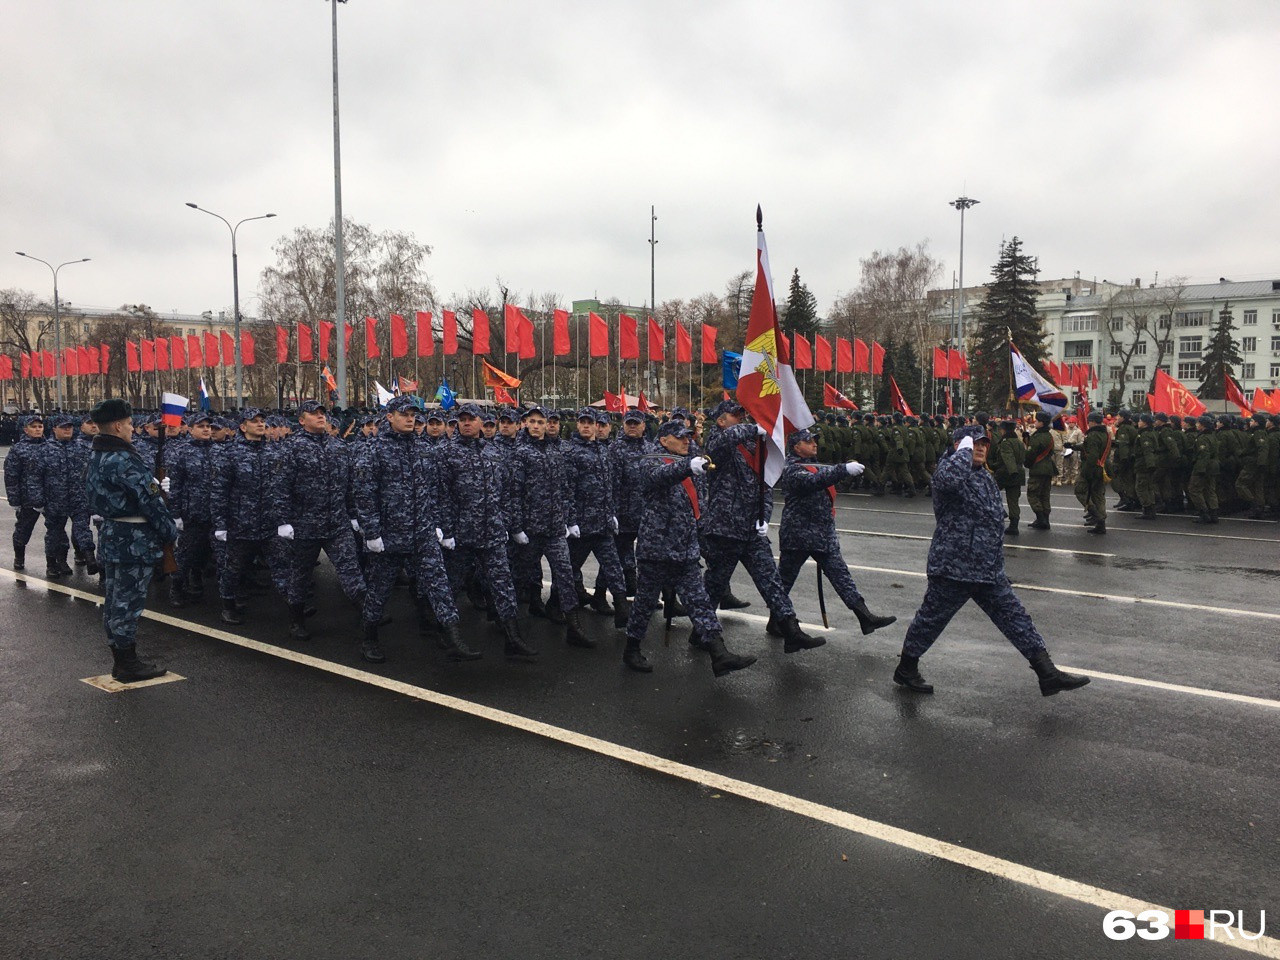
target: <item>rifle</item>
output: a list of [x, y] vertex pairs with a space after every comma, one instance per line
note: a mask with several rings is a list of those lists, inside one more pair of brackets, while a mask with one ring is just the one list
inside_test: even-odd
[[[162, 421], [158, 434], [157, 453], [155, 475], [157, 481], [163, 481], [165, 477], [164, 454], [167, 431], [167, 427]], [[167, 543], [162, 546], [163, 555], [160, 564], [160, 572], [162, 576], [174, 574], [178, 570], [173, 543]], [[162, 489], [161, 496], [168, 503], [168, 495]]]

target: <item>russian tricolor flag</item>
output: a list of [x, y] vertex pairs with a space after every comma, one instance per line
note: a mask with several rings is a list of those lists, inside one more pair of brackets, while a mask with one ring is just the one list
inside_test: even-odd
[[211, 407], [210, 397], [203, 376], [199, 380], [199, 404], [201, 410], [208, 411]]
[[180, 426], [189, 403], [188, 399], [179, 395], [167, 392], [162, 394], [162, 421], [167, 426]]

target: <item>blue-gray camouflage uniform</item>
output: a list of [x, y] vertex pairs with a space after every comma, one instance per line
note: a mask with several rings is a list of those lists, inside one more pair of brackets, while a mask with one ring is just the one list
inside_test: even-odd
[[[633, 592], [636, 567], [635, 544], [644, 510], [644, 494], [637, 481], [634, 468], [638, 458], [658, 450], [657, 445], [643, 437], [633, 438], [622, 434], [607, 445], [613, 491], [613, 498], [619, 529], [614, 538], [615, 545], [628, 587], [628, 593]], [[596, 583], [597, 592], [604, 584], [604, 578], [598, 575]]]
[[46, 531], [44, 544], [46, 558], [65, 561], [70, 547], [66, 527], [71, 516], [86, 515], [85, 506], [84, 474], [72, 438], [64, 441], [53, 437], [45, 440], [41, 447], [41, 456], [39, 461], [40, 481], [42, 488]]
[[265, 440], [249, 441], [242, 436], [222, 448], [216, 462], [213, 496], [213, 522], [215, 531], [227, 531], [223, 563], [219, 579], [219, 593], [224, 602], [239, 599], [245, 567], [255, 554], [261, 553], [269, 566], [274, 585], [282, 596], [287, 596], [289, 564], [284, 541], [276, 535], [282, 506], [274, 499], [275, 488], [273, 473], [278, 467], [276, 452]]
[[213, 540], [213, 494], [216, 465], [222, 451], [213, 441], [192, 439], [171, 453], [166, 448], [166, 458], [169, 462], [168, 477], [170, 481], [169, 507], [174, 518], [181, 521], [182, 526], [176, 549], [177, 570], [175, 576], [179, 585], [194, 587], [201, 580], [204, 567], [211, 555], [221, 553], [225, 546]]
[[118, 649], [132, 648], [135, 644], [138, 620], [144, 608], [149, 584], [156, 564], [161, 559], [163, 545], [174, 541], [177, 531], [152, 472], [128, 443], [114, 436], [100, 435], [94, 441], [86, 482], [87, 503], [91, 512], [105, 518], [98, 554], [105, 571], [104, 625], [109, 645]]
[[95, 559], [95, 546], [94, 533], [90, 520], [92, 514], [88, 507], [88, 502], [84, 484], [92, 451], [93, 438], [80, 432], [72, 441], [71, 460], [71, 475], [74, 479], [78, 490], [73, 506], [72, 521], [72, 542], [78, 554], [91, 564]]
[[778, 484], [785, 497], [779, 532], [779, 576], [788, 594], [806, 560], [812, 556], [845, 604], [851, 608], [863, 601], [842, 554], [835, 526], [835, 484], [848, 476], [844, 464], [824, 465], [789, 454]]
[[[41, 480], [43, 447], [46, 441], [43, 437], [33, 438], [26, 435], [24, 429], [31, 421], [32, 417], [21, 417], [19, 421], [19, 435], [4, 461], [4, 477], [8, 503], [18, 512], [13, 535], [13, 544], [16, 554], [23, 552], [31, 537], [36, 523], [44, 506]], [[49, 534], [46, 517], [46, 540]]]
[[607, 445], [575, 435], [566, 443], [563, 458], [565, 474], [564, 497], [566, 525], [570, 528], [577, 527], [579, 535], [568, 537], [569, 553], [573, 569], [579, 572], [588, 555], [594, 555], [605, 584], [615, 598], [623, 598], [626, 592], [625, 578], [614, 539], [614, 524], [616, 520], [610, 462]]
[[519, 590], [540, 596], [542, 587], [542, 557], [546, 558], [551, 574], [551, 580], [562, 610], [566, 612], [576, 609], [578, 605], [565, 529], [564, 502], [564, 463], [557, 446], [546, 439], [538, 440], [524, 434], [514, 449], [509, 462], [509, 523], [513, 533], [524, 533], [529, 539], [528, 545], [516, 545], [514, 555], [516, 559], [515, 578]]

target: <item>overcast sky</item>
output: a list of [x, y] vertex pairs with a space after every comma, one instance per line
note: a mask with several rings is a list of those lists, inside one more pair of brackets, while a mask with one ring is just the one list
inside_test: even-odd
[[[959, 216], [947, 203], [964, 193], [982, 202], [966, 216], [966, 282], [986, 279], [1002, 238], [1019, 235], [1047, 277], [1243, 279], [1280, 278], [1275, 195], [1280, 168], [1280, 4], [1274, 0], [1065, 0], [1051, 5], [1014, 0], [793, 0], [789, 3], [647, 0], [425, 3], [415, 0], [354, 0], [339, 7], [344, 212], [374, 228], [406, 231], [434, 248], [427, 271], [443, 300], [501, 278], [516, 291], [648, 302], [650, 278], [649, 208], [657, 206], [657, 300], [722, 291], [730, 275], [753, 266], [755, 205], [762, 204], [779, 298], [796, 266], [826, 313], [835, 297], [857, 286], [860, 257], [927, 239], [949, 280], [958, 263]], [[330, 5], [319, 0], [135, 0], [114, 4], [45, 0], [7, 6], [0, 46], [0, 285], [50, 293], [48, 271], [11, 253], [19, 249], [53, 262], [92, 257], [61, 272], [60, 293], [76, 305], [111, 307], [143, 301], [161, 312], [219, 310], [231, 304], [230, 235], [222, 224], [183, 205], [191, 200], [234, 220], [273, 211], [277, 219], [246, 224], [239, 232], [242, 308], [248, 315], [274, 241], [297, 226], [321, 227], [334, 215]]]

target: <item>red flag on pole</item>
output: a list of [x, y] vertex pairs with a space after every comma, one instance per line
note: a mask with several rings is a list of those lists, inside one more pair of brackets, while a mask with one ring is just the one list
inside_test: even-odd
[[690, 332], [677, 320], [675, 332], [676, 350], [675, 362], [687, 364], [692, 363], [692, 345]]
[[22, 379], [26, 379], [30, 377], [32, 368], [30, 355], [24, 351], [20, 358], [20, 374]]
[[519, 359], [531, 359], [536, 356], [535, 337], [535, 328], [533, 322], [521, 310], [517, 309], [519, 328], [519, 337], [520, 343], [519, 350], [517, 355]]
[[1180, 382], [1157, 368], [1151, 408], [1152, 412], [1162, 412], [1184, 416], [1197, 416], [1205, 412], [1206, 406]]
[[701, 330], [701, 359], [703, 364], [716, 364], [720, 362], [715, 343], [718, 331], [716, 327], [703, 324]]
[[202, 334], [203, 342], [203, 346], [204, 366], [209, 367], [217, 366], [219, 362], [219, 338], [213, 333], [206, 332]]
[[64, 348], [63, 368], [64, 372], [67, 376], [77, 376], [79, 371], [78, 356], [74, 347]]
[[854, 339], [854, 373], [870, 373], [870, 368], [869, 350], [866, 342], [860, 339]]
[[603, 392], [604, 408], [607, 412], [612, 412], [625, 413], [625, 389], [622, 393], [614, 394], [607, 391]]
[[523, 381], [511, 375], [493, 365], [485, 360], [481, 360], [484, 384], [489, 387], [505, 387], [517, 390]]
[[593, 312], [589, 312], [589, 356], [594, 357], [607, 357], [609, 353], [608, 329], [607, 324], [602, 317]]
[[948, 374], [950, 379], [955, 380], [960, 380], [967, 379], [963, 367], [963, 357], [959, 350], [949, 350], [947, 360]]
[[963, 352], [957, 351], [957, 354], [959, 358], [960, 378], [967, 381], [971, 378], [969, 366], [967, 362], [967, 359]]
[[43, 360], [40, 351], [33, 351], [30, 355], [30, 374], [32, 378], [43, 378]]
[[883, 374], [883, 364], [885, 353], [884, 348], [877, 342], [873, 341], [871, 347], [871, 374], [878, 376]]
[[[231, 334], [227, 332], [219, 332], [219, 338], [221, 342], [222, 366], [235, 366], [235, 343]], [[242, 363], [243, 361], [243, 351], [242, 353]]]
[[822, 335], [814, 334], [814, 343], [815, 361], [814, 368], [819, 371], [831, 371], [833, 367], [832, 352], [830, 342]]
[[242, 365], [251, 366], [255, 364], [255, 345], [253, 337], [249, 331], [242, 330], [240, 337], [240, 344]]
[[190, 368], [203, 367], [204, 363], [200, 337], [197, 335], [187, 335], [187, 349], [188, 363]]
[[318, 354], [321, 360], [327, 360], [329, 355], [330, 342], [335, 329], [335, 324], [329, 322], [319, 321], [319, 338]]
[[496, 385], [492, 388], [494, 392], [495, 403], [498, 403], [510, 406], [514, 406], [516, 402], [515, 398], [501, 385]]
[[98, 373], [99, 365], [98, 349], [93, 347], [79, 347], [78, 351], [79, 371], [81, 376], [94, 374]]
[[813, 369], [814, 361], [812, 348], [809, 341], [801, 334], [796, 332], [793, 340], [794, 360], [794, 370], [806, 370]]
[[313, 334], [312, 327], [299, 323], [297, 327], [298, 355], [300, 363], [310, 363], [315, 361]]
[[857, 405], [830, 384], [824, 382], [824, 406], [830, 408], [840, 408], [854, 410], [858, 409]]
[[406, 323], [403, 315], [390, 314], [391, 340], [391, 358], [402, 358], [408, 355], [409, 348]]
[[854, 369], [854, 365], [852, 345], [851, 341], [838, 337], [836, 339], [836, 373], [852, 373]]
[[377, 339], [377, 332], [376, 328], [377, 318], [372, 316], [366, 316], [364, 320], [366, 347], [366, 357], [370, 359], [381, 358], [380, 348]]
[[624, 360], [637, 360], [639, 356], [638, 326], [636, 318], [623, 314], [619, 314], [619, 359]]
[[1244, 417], [1251, 417], [1253, 412], [1237, 383], [1229, 376], [1224, 371], [1225, 399], [1237, 406]]
[[101, 366], [100, 371], [103, 376], [109, 373], [110, 359], [111, 350], [108, 344], [104, 343], [100, 345], [99, 351], [101, 362]]
[[154, 341], [150, 340], [140, 340], [141, 354], [142, 372], [151, 372], [156, 369], [155, 346]]
[[276, 364], [288, 363], [289, 331], [280, 325], [276, 325]]
[[914, 416], [913, 412], [905, 400], [894, 378], [890, 375], [889, 379], [890, 397], [892, 408], [906, 416]]
[[431, 312], [417, 311], [415, 318], [415, 329], [416, 349], [418, 357], [431, 356], [434, 352], [433, 319]]
[[489, 355], [491, 347], [490, 340], [490, 326], [488, 314], [485, 310], [473, 309], [472, 355]]
[[168, 371], [170, 367], [169, 360], [168, 340], [164, 337], [157, 337], [154, 342], [155, 358], [156, 369]]
[[663, 362], [665, 358], [665, 337], [663, 329], [652, 317], [648, 317], [647, 327], [648, 333], [648, 358], [650, 362]]
[[520, 318], [520, 312], [514, 304], [504, 304], [503, 340], [506, 353], [518, 353], [522, 342]]
[[933, 378], [937, 380], [950, 378], [950, 366], [949, 359], [944, 351], [936, 346], [933, 350]]
[[455, 355], [458, 350], [457, 329], [456, 312], [445, 310], [442, 315], [442, 355]]
[[568, 312], [562, 309], [556, 309], [553, 313], [553, 356], [567, 356], [571, 351], [571, 345], [569, 323], [570, 316]]
[[126, 357], [127, 371], [131, 373], [140, 372], [141, 368], [140, 364], [138, 346], [131, 341], [126, 341]]
[[170, 355], [171, 365], [173, 370], [185, 370], [188, 366], [188, 361], [185, 342], [182, 336], [175, 336], [170, 338]]

